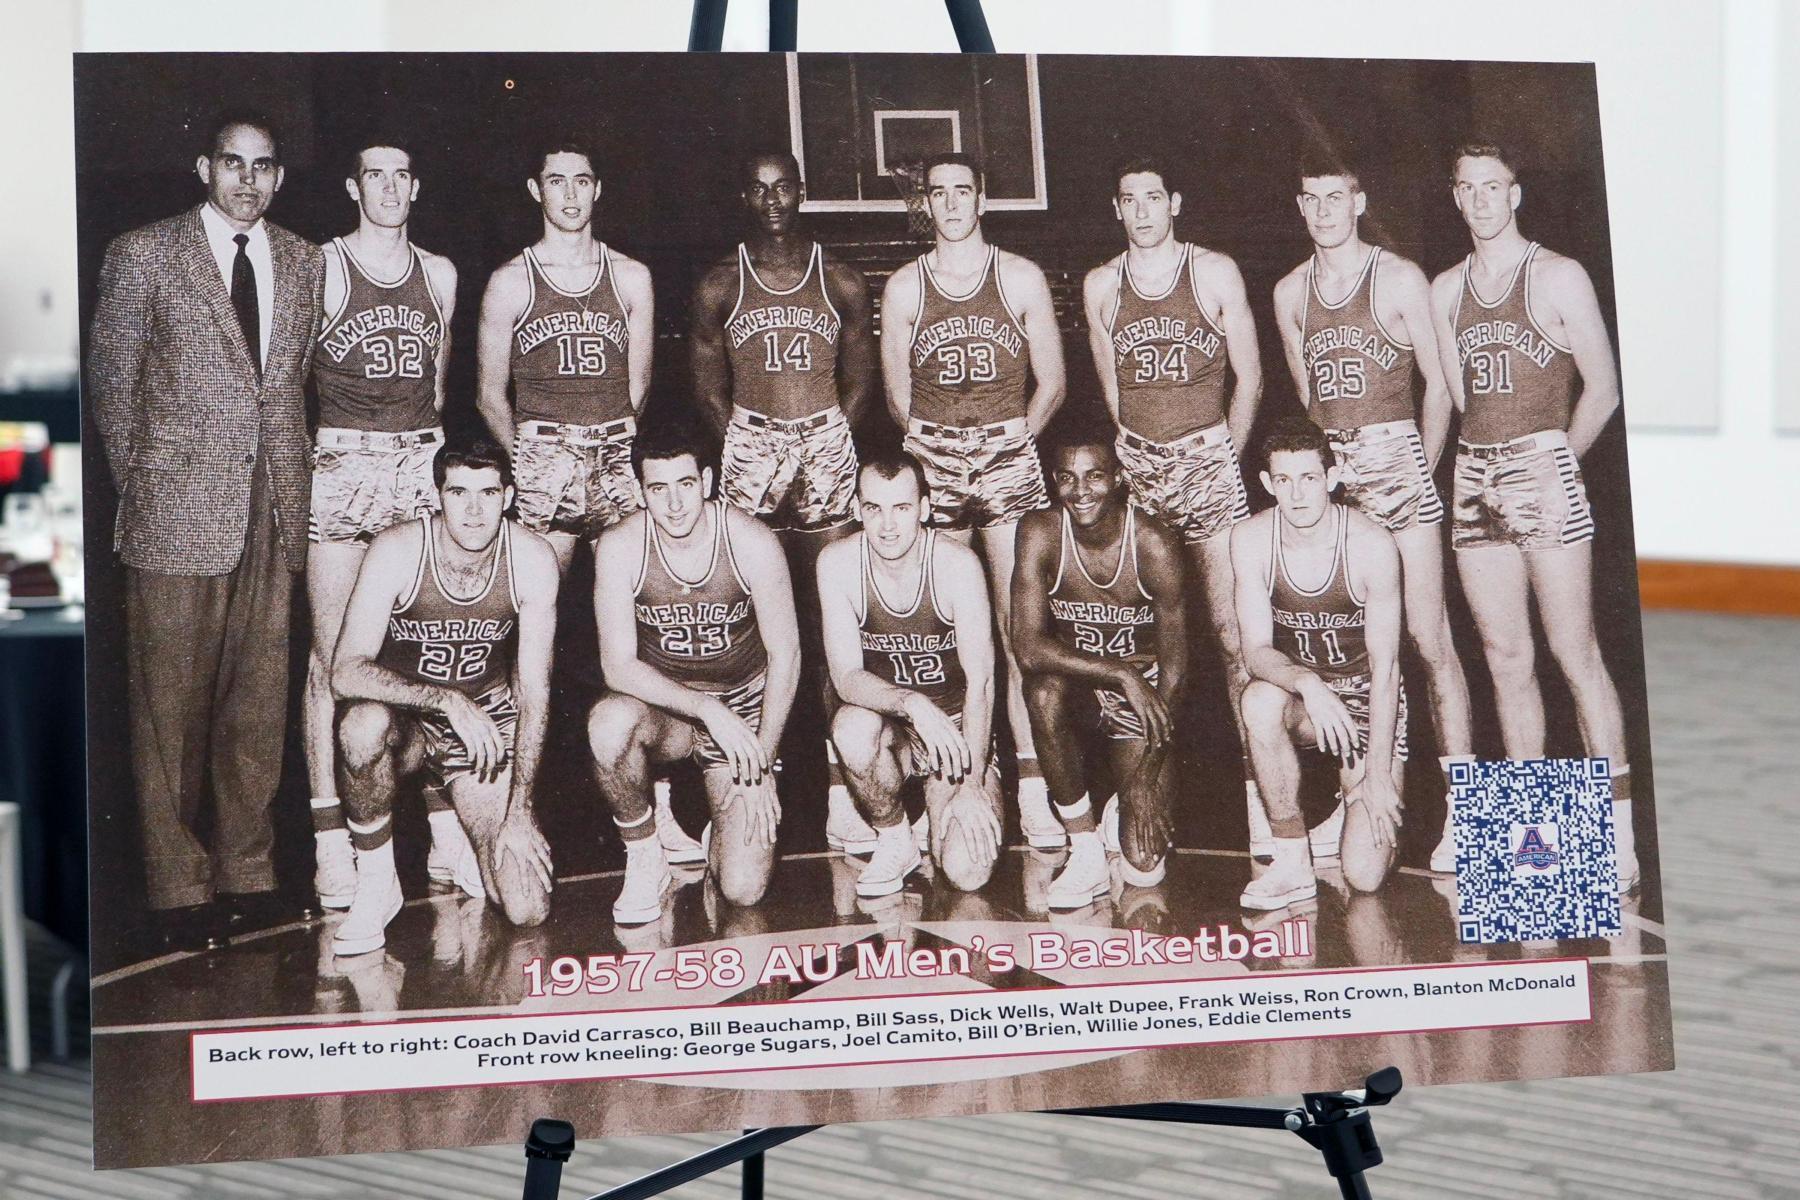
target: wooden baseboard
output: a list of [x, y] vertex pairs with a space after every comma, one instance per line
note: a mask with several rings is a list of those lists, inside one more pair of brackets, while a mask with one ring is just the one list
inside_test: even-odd
[[1652, 560], [1639, 561], [1641, 603], [1645, 609], [1669, 609], [1746, 614], [1800, 616], [1800, 568]]

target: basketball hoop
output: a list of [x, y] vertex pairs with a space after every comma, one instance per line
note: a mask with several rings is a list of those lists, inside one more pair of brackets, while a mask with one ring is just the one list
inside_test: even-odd
[[910, 163], [888, 164], [888, 172], [896, 190], [907, 206], [909, 232], [915, 240], [923, 240], [932, 232], [932, 222], [925, 195], [925, 171], [923, 161]]

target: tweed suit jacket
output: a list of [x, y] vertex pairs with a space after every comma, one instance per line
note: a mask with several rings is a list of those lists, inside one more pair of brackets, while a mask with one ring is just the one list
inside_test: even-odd
[[90, 333], [84, 387], [119, 495], [114, 548], [130, 567], [158, 573], [205, 576], [233, 571], [245, 546], [253, 468], [260, 455], [269, 470], [281, 543], [290, 570], [304, 569], [310, 501], [310, 446], [303, 389], [321, 320], [325, 266], [319, 248], [281, 227], [266, 222], [273, 272], [273, 310], [264, 374], [260, 380], [196, 208], [116, 237], [105, 253]]

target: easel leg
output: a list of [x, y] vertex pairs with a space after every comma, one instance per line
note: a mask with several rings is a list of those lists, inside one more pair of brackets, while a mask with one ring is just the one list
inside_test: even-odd
[[[742, 1162], [741, 1185], [741, 1200], [764, 1200], [764, 1182], [765, 1154], [760, 1150], [745, 1157]], [[747, 1135], [755, 1130], [745, 1130]]]

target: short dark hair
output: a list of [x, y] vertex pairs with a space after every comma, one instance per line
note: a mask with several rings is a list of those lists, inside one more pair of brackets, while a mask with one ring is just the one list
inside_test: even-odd
[[921, 498], [928, 498], [930, 493], [929, 486], [923, 466], [915, 456], [903, 450], [887, 449], [863, 455], [859, 470], [874, 471], [879, 478], [893, 480], [910, 471], [914, 478]]
[[1155, 155], [1145, 154], [1123, 160], [1116, 164], [1114, 172], [1116, 194], [1126, 175], [1144, 173], [1154, 173], [1161, 179], [1165, 191], [1171, 194], [1180, 191], [1165, 159]]
[[385, 132], [378, 132], [360, 139], [346, 159], [347, 179], [354, 180], [359, 179], [363, 166], [363, 155], [369, 148], [389, 148], [398, 150], [407, 156], [409, 168], [417, 176], [417, 157], [410, 145], [410, 139]]
[[1058, 421], [1047, 430], [1041, 445], [1043, 461], [1050, 468], [1061, 454], [1083, 447], [1103, 448], [1109, 456], [1116, 458], [1115, 442], [1116, 432], [1110, 423], [1097, 417], [1071, 416]]
[[691, 456], [702, 471], [712, 465], [710, 444], [697, 428], [683, 424], [669, 422], [639, 433], [633, 443], [631, 455], [633, 469], [641, 483], [644, 476], [644, 464], [648, 461], [668, 461], [684, 456]]
[[227, 130], [240, 126], [254, 128], [264, 133], [270, 141], [276, 163], [281, 163], [281, 132], [267, 115], [255, 110], [233, 108], [216, 113], [207, 128], [205, 144], [201, 147], [202, 154], [209, 159], [214, 156]]
[[484, 436], [447, 441], [436, 454], [433, 461], [433, 477], [435, 485], [441, 489], [451, 468], [495, 469], [498, 473], [504, 487], [514, 487], [514, 477], [510, 457], [506, 450], [493, 440]]
[[1312, 451], [1317, 454], [1324, 468], [1329, 469], [1336, 465], [1336, 457], [1328, 437], [1318, 424], [1306, 417], [1284, 416], [1276, 421], [1258, 443], [1257, 461], [1261, 470], [1268, 470], [1273, 454], [1280, 452], [1297, 452]]
[[1457, 165], [1463, 157], [1492, 158], [1501, 162], [1516, 182], [1520, 174], [1520, 161], [1515, 151], [1502, 145], [1490, 137], [1476, 135], [1468, 138], [1456, 146], [1450, 159], [1451, 177], [1454, 183]]
[[962, 152], [943, 152], [928, 157], [923, 164], [920, 180], [922, 187], [928, 188], [931, 171], [940, 166], [960, 166], [968, 169], [972, 172], [978, 193], [985, 193], [985, 173], [980, 161], [973, 156]]
[[753, 177], [758, 166], [766, 162], [774, 162], [791, 171], [795, 179], [802, 179], [802, 172], [796, 156], [790, 149], [775, 147], [764, 147], [745, 154], [740, 161], [739, 166], [740, 182], [747, 184]]
[[577, 154], [586, 158], [597, 180], [599, 159], [591, 142], [587, 139], [566, 131], [540, 141], [530, 163], [529, 178], [536, 179], [542, 175], [546, 161], [552, 155], [562, 153]]
[[1361, 191], [1360, 174], [1349, 157], [1332, 148], [1323, 146], [1309, 146], [1299, 157], [1296, 167], [1297, 182], [1302, 185], [1306, 179], [1333, 177], [1342, 177], [1350, 182], [1354, 190]]

